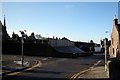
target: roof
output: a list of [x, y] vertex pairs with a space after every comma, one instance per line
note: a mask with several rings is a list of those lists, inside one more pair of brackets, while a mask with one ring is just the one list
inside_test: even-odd
[[117, 29], [120, 34], [120, 24], [117, 24], [116, 29], [117, 27]]
[[61, 53], [84, 53], [84, 51], [74, 46], [70, 46], [68, 47], [54, 47], [54, 49]]

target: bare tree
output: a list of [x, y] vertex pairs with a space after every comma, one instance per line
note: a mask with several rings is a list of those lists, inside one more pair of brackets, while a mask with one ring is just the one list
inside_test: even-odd
[[43, 38], [40, 34], [36, 34], [35, 37], [37, 39], [39, 39]]

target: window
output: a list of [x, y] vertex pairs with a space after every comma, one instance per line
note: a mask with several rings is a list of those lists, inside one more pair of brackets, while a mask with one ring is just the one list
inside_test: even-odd
[[114, 47], [113, 49], [113, 56], [114, 54]]

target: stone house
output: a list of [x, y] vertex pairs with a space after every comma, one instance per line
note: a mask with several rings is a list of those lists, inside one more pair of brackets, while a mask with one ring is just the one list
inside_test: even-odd
[[120, 24], [118, 24], [118, 20], [115, 15], [113, 22], [113, 28], [111, 36], [111, 40], [110, 53], [110, 57], [113, 58], [120, 58]]

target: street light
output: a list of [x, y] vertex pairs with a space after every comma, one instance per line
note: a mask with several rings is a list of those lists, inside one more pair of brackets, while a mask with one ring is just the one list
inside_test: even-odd
[[105, 70], [106, 72], [107, 64], [107, 39], [105, 37], [104, 41], [105, 49]]
[[22, 35], [21, 42], [21, 63], [23, 67], [24, 65], [24, 59], [23, 50], [23, 46], [25, 33], [23, 33], [27, 31], [25, 29], [24, 31], [20, 31], [21, 35]]
[[24, 41], [22, 36], [21, 43], [22, 43], [21, 50], [21, 56], [22, 66], [24, 66], [24, 61], [23, 50], [23, 45]]
[[[104, 40], [105, 52], [105, 72], [107, 69], [107, 54], [108, 42], [106, 37]], [[105, 31], [106, 35], [109, 31]]]

